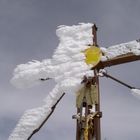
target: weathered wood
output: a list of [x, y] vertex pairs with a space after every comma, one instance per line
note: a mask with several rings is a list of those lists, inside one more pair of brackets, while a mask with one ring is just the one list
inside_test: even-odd
[[[92, 128], [95, 128], [93, 129], [88, 129], [88, 140], [101, 140], [101, 136], [100, 121], [100, 116], [101, 118], [100, 114], [98, 118], [98, 116], [93, 119], [92, 122]], [[94, 70], [95, 77], [93, 77], [94, 81], [96, 84], [98, 89], [97, 90], [98, 102], [99, 103], [95, 104], [95, 110], [96, 112], [100, 112], [100, 98], [99, 87], [99, 83], [98, 70], [96, 67]], [[76, 138], [76, 140], [84, 140], [83, 137], [84, 131], [82, 131], [86, 128], [82, 129], [80, 126], [80, 125], [83, 126], [85, 122], [80, 121], [80, 124], [77, 120]], [[89, 107], [87, 104], [87, 100], [85, 103], [85, 104], [82, 105], [80, 109], [78, 107], [77, 109], [77, 113], [83, 114], [82, 113], [82, 109], [85, 108], [86, 110], [85, 116], [85, 120], [87, 120], [87, 118], [90, 113], [90, 109], [92, 106]], [[98, 46], [97, 41], [97, 33], [96, 35], [97, 28], [95, 24], [94, 25], [92, 28], [93, 39], [93, 43], [92, 45]], [[84, 80], [83, 82], [85, 82]]]
[[100, 61], [100, 63], [95, 67], [98, 69], [104, 69], [102, 68], [113, 66], [122, 64], [126, 63], [140, 60], [140, 55], [134, 55], [133, 53], [129, 53], [127, 54], [126, 54], [116, 57], [112, 59], [110, 59], [106, 61], [102, 62], [104, 61]]
[[[95, 136], [94, 138], [92, 137], [93, 138], [88, 140], [91, 140], [95, 138], [95, 140], [101, 140], [101, 134], [100, 121], [100, 117], [98, 118], [97, 116], [94, 120], [94, 127], [93, 125], [94, 129], [93, 132]], [[97, 89], [98, 102], [99, 103], [95, 105], [95, 111], [100, 112], [100, 96], [99, 83], [98, 70], [96, 67], [94, 70], [95, 80], [97, 87], [98, 91]], [[98, 46], [97, 39], [97, 28], [95, 24], [94, 25], [92, 29], [93, 39], [94, 37], [93, 41], [93, 45], [94, 43], [97, 47]]]

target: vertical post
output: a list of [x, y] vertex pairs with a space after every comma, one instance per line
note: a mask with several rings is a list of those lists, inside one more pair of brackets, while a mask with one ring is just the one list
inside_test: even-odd
[[95, 23], [92, 28], [93, 40], [93, 45], [98, 46], [97, 41], [97, 27]]
[[[101, 140], [101, 136], [100, 121], [100, 115], [98, 118], [98, 115], [94, 120], [95, 133], [94, 131], [95, 135], [96, 140]], [[94, 73], [96, 81], [96, 82], [98, 93], [97, 92], [98, 98], [98, 104], [95, 105], [95, 111], [100, 112], [100, 99], [99, 84], [99, 78], [97, 74], [98, 74], [98, 69], [94, 69]], [[93, 40], [93, 45], [98, 46], [97, 41], [97, 28], [95, 24], [94, 25], [92, 28]]]
[[[90, 106], [87, 105], [87, 101], [84, 101], [84, 98], [80, 108], [77, 108], [77, 114], [80, 114], [80, 122], [77, 118], [77, 123], [76, 136], [76, 140], [87, 140], [87, 139], [88, 138], [88, 140], [97, 140], [101, 140], [100, 123], [101, 112], [100, 111], [100, 103], [99, 86], [98, 69], [94, 69], [94, 75], [96, 75], [92, 78], [95, 78], [95, 82], [97, 86], [97, 93], [98, 99], [97, 103], [98, 102], [95, 106], [95, 112], [97, 112], [97, 113], [92, 121], [93, 125], [92, 123], [93, 127], [92, 128], [88, 128], [87, 133], [88, 133], [87, 135], [89, 136], [86, 138], [84, 136], [84, 130], [87, 130], [83, 127], [85, 127], [87, 118], [90, 113]], [[92, 28], [93, 40], [93, 44], [91, 45], [98, 46], [97, 43], [97, 34], [96, 36], [97, 28], [95, 24], [94, 25]], [[83, 120], [82, 111], [85, 107], [85, 112], [84, 116], [85, 120]], [[88, 81], [89, 79], [84, 80], [86, 81], [86, 80]], [[85, 85], [86, 87], [86, 84]]]
[[[81, 133], [80, 130], [81, 132], [80, 128], [80, 124], [79, 124], [77, 119], [76, 128], [76, 140], [80, 140], [80, 135]], [[78, 107], [77, 110], [77, 114], [80, 113], [80, 109]]]

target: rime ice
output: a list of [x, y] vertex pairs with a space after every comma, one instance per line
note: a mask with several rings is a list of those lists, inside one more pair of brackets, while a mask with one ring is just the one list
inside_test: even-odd
[[[78, 25], [68, 26], [63, 25], [58, 27], [56, 31], [56, 35], [58, 36], [60, 42], [53, 55], [51, 59], [46, 59], [41, 61], [36, 61], [36, 60], [29, 62], [25, 64], [18, 65], [14, 72], [13, 77], [11, 81], [12, 84], [19, 88], [29, 87], [40, 84], [42, 79], [51, 78], [55, 80], [56, 84], [54, 88], [50, 92], [46, 98], [44, 105], [38, 108], [27, 110], [21, 118], [19, 122], [11, 135], [10, 134], [9, 140], [26, 140], [31, 134], [43, 121], [49, 114], [51, 111], [52, 106], [56, 104], [57, 100], [61, 97], [64, 92], [69, 92], [69, 90], [75, 92], [80, 88], [83, 76], [93, 76], [92, 65], [87, 65], [85, 62], [85, 55], [81, 52], [89, 48], [89, 44], [93, 44], [93, 40], [92, 29], [93, 24], [89, 23], [86, 24], [82, 23]], [[140, 43], [137, 41], [133, 41], [131, 42], [125, 43], [118, 45], [112, 46], [108, 48], [101, 48], [104, 55], [102, 56], [101, 61], [106, 61], [108, 60], [124, 54], [132, 53], [136, 55], [140, 55]]]
[[118, 45], [111, 46], [107, 48], [101, 48], [101, 49], [104, 54], [104, 57], [103, 55], [101, 60], [104, 61], [114, 58], [118, 56], [130, 53], [133, 53], [135, 55], [140, 55], [140, 42], [135, 40], [127, 43], [123, 43]]
[[131, 90], [132, 96], [133, 94], [136, 98], [140, 99], [140, 89], [131, 89]]
[[92, 26], [94, 25], [89, 23], [85, 24], [82, 23], [82, 24], [70, 26], [61, 26], [57, 29], [56, 33], [59, 38], [60, 42], [53, 55], [51, 59], [47, 59], [40, 62], [41, 61], [32, 61], [25, 64], [18, 65], [14, 72], [14, 75], [11, 81], [13, 85], [14, 85], [19, 88], [30, 87], [41, 83], [41, 78], [52, 78], [56, 81], [56, 85], [53, 90], [49, 93], [45, 100], [45, 104], [41, 107], [26, 111], [20, 120], [13, 132], [9, 138], [9, 140], [27, 140], [27, 138], [31, 135], [32, 131], [36, 129], [41, 124], [45, 117], [47, 117], [51, 111], [51, 107], [56, 103], [58, 99], [62, 96], [63, 92], [69, 92], [69, 90], [75, 92], [80, 88], [82, 79], [84, 75], [91, 76], [93, 76], [93, 72], [91, 70], [92, 65], [87, 65], [84, 60], [85, 60], [85, 55], [81, 52], [86, 49], [87, 49], [89, 44], [92, 44], [92, 37], [93, 39], [92, 30]]

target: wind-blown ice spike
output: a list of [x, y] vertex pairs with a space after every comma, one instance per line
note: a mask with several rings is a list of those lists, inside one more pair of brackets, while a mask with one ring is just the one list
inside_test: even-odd
[[135, 88], [131, 89], [131, 91], [132, 95], [139, 99], [140, 99], [140, 89]]

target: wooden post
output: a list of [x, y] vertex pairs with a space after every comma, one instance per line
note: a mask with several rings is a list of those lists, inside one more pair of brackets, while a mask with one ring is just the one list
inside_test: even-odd
[[98, 112], [99, 112], [100, 116], [99, 114], [96, 118], [95, 116], [94, 122], [95, 126], [94, 125], [95, 129], [95, 133], [94, 131], [96, 139], [94, 140], [101, 140], [101, 133], [100, 122], [100, 118], [102, 115], [100, 111], [100, 98], [99, 85], [99, 79], [97, 74], [98, 72], [97, 68], [96, 70], [95, 68], [94, 73], [96, 80], [97, 90], [98, 100], [98, 104], [95, 105], [95, 111]]
[[[83, 109], [85, 109], [84, 121], [79, 119], [80, 120], [77, 120], [76, 138], [76, 140], [101, 140], [100, 122], [101, 113], [100, 110], [100, 103], [99, 86], [98, 70], [96, 67], [94, 70], [94, 76], [92, 80], [95, 79], [94, 84], [98, 85], [97, 86], [97, 92], [98, 100], [96, 105], [95, 103], [95, 110], [94, 114], [95, 112], [97, 113], [92, 120], [89, 121], [92, 121], [92, 128], [88, 128], [88, 136], [86, 137], [89, 137], [85, 139], [84, 136], [85, 133], [84, 133], [86, 129], [87, 128], [83, 126], [86, 126], [86, 122], [90, 113], [91, 106], [89, 106], [87, 105], [87, 101], [83, 101], [80, 108], [77, 108], [77, 114], [83, 115], [82, 114]], [[94, 24], [92, 28], [93, 40], [93, 44], [90, 45], [98, 46], [97, 43], [97, 36], [96, 31], [97, 33], [97, 28], [95, 24]], [[86, 82], [84, 83], [88, 82], [90, 83], [89, 85], [90, 87], [93, 83], [89, 81], [91, 80], [87, 78], [87, 79], [83, 80]], [[84, 85], [87, 86], [86, 84]]]
[[93, 40], [93, 45], [98, 46], [97, 41], [97, 27], [95, 23], [92, 28]]
[[[97, 115], [99, 116], [95, 117], [94, 121], [95, 133], [94, 131], [95, 135], [95, 140], [101, 140], [101, 132], [100, 123], [100, 119], [101, 115]], [[94, 75], [96, 80], [97, 90], [98, 100], [98, 104], [95, 105], [95, 111], [100, 112], [100, 99], [99, 84], [99, 78], [97, 74], [98, 74], [98, 69], [94, 69]], [[93, 45], [98, 46], [97, 41], [97, 28], [95, 24], [94, 25], [92, 28], [93, 40]]]
[[[99, 78], [98, 73], [100, 69], [104, 69], [103, 68], [112, 66], [121, 64], [135, 61], [140, 60], [140, 55], [137, 55], [137, 56], [131, 53], [126, 54], [122, 55], [116, 57], [112, 59], [110, 59], [104, 62], [100, 61], [92, 70], [94, 71], [94, 75], [93, 79], [95, 80], [95, 84], [96, 84], [98, 100], [96, 104], [95, 105], [95, 112], [93, 113], [97, 114], [93, 117], [93, 125], [92, 123], [93, 129], [88, 128], [88, 138], [85, 139], [83, 136], [84, 134], [83, 135], [85, 128], [85, 122], [76, 120], [78, 121], [77, 122], [76, 139], [77, 140], [101, 140], [101, 132], [100, 123], [100, 119], [102, 116], [102, 112], [100, 112], [100, 99], [99, 82]], [[90, 109], [87, 105], [87, 102], [85, 101], [83, 101], [84, 105], [83, 103], [80, 108], [77, 108], [77, 112], [78, 114], [82, 114], [82, 110], [85, 109], [86, 111], [85, 116], [84, 114], [85, 121], [90, 113]], [[93, 44], [91, 45], [98, 47], [97, 40], [97, 28], [95, 24], [94, 24], [92, 28], [93, 40]], [[115, 80], [124, 85], [130, 88], [132, 88], [127, 85], [124, 83], [115, 79]], [[89, 79], [87, 78], [87, 80], [91, 80]], [[111, 77], [110, 77], [110, 78], [114, 79]]]

